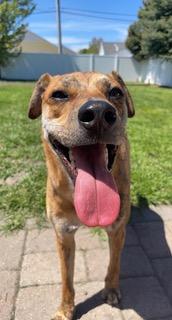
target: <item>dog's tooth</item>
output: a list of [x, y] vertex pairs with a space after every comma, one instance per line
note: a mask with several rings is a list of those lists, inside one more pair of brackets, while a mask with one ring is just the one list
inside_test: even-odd
[[108, 151], [106, 147], [105, 149], [105, 157], [106, 167], [108, 164]]
[[75, 167], [75, 163], [72, 159], [71, 164], [74, 169]]
[[74, 157], [72, 153], [72, 150], [70, 150], [69, 153], [69, 155], [72, 167], [75, 169], [76, 169], [76, 163]]
[[71, 149], [69, 152], [69, 157], [71, 162], [71, 166], [74, 168], [76, 168], [76, 165], [75, 160], [73, 156]]
[[69, 156], [71, 163], [74, 161], [73, 154], [72, 155], [72, 150], [69, 150]]

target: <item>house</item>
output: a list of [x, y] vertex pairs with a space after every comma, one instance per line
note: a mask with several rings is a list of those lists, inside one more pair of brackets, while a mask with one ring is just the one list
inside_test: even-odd
[[118, 55], [120, 57], [127, 57], [127, 58], [132, 56], [132, 53], [126, 47], [124, 42], [106, 42], [102, 41], [100, 44], [99, 53], [99, 55], [103, 56], [104, 55]]
[[[21, 48], [23, 53], [58, 53], [58, 47], [54, 44], [51, 43], [45, 39], [34, 33], [30, 31], [27, 31], [23, 40], [21, 43]], [[77, 54], [73, 51], [64, 46], [62, 47], [63, 51], [63, 54], [71, 55], [75, 55]]]

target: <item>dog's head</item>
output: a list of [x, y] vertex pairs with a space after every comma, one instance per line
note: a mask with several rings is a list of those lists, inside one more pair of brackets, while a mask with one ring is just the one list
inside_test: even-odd
[[[94, 72], [82, 73], [75, 73], [55, 76], [53, 77], [47, 74], [44, 75], [38, 80], [31, 98], [29, 110], [29, 117], [34, 119], [42, 114], [42, 122], [44, 133], [44, 137], [50, 145], [53, 151], [57, 154], [67, 171], [74, 180], [78, 175], [79, 170], [83, 171], [83, 166], [87, 172], [96, 171], [95, 167], [104, 165], [109, 173], [113, 165], [117, 147], [122, 143], [125, 133], [125, 125], [128, 117], [134, 116], [134, 109], [131, 97], [123, 81], [119, 75], [113, 72], [108, 75]], [[90, 169], [88, 162], [91, 162], [94, 170]], [[103, 180], [102, 174], [101, 172], [99, 180]]]

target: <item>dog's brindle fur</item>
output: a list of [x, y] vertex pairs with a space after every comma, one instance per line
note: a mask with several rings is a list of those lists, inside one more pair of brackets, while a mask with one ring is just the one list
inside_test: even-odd
[[[58, 252], [60, 260], [62, 279], [62, 301], [53, 319], [66, 320], [72, 319], [74, 308], [74, 294], [73, 281], [74, 265], [75, 245], [74, 236], [75, 232], [81, 223], [77, 217], [74, 207], [73, 200], [73, 194], [74, 188], [73, 183], [60, 159], [55, 153], [47, 138], [49, 133], [53, 133], [61, 143], [69, 147], [85, 144], [97, 143], [100, 141], [89, 141], [80, 128], [77, 117], [78, 111], [83, 104], [91, 99], [96, 99], [110, 102], [106, 93], [110, 87], [118, 87], [124, 92], [124, 98], [109, 103], [116, 109], [117, 117], [115, 128], [110, 137], [105, 136], [101, 142], [113, 143], [118, 146], [112, 170], [112, 173], [116, 182], [120, 196], [121, 202], [120, 214], [115, 223], [105, 228], [108, 234], [110, 253], [110, 260], [105, 282], [105, 286], [102, 295], [106, 302], [112, 305], [116, 305], [120, 301], [119, 281], [120, 257], [124, 242], [125, 236], [125, 227], [129, 217], [130, 211], [130, 176], [129, 153], [129, 146], [125, 129], [127, 117], [131, 117], [135, 114], [132, 101], [128, 91], [121, 77], [115, 73], [107, 75], [92, 72], [84, 73], [75, 73], [53, 77], [48, 74], [42, 75], [36, 85], [30, 101], [29, 113], [29, 117], [33, 119], [37, 118], [42, 112], [42, 118], [43, 132], [42, 136], [48, 172], [46, 200], [47, 212], [48, 216], [52, 222], [56, 233]], [[69, 93], [70, 98], [63, 101], [57, 102], [51, 98], [52, 94], [55, 90], [62, 90]]]

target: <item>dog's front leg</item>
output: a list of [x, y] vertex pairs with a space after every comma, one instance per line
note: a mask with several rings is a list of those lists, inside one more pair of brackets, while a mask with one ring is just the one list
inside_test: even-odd
[[74, 307], [74, 292], [73, 283], [74, 267], [75, 245], [74, 236], [74, 232], [64, 232], [60, 234], [59, 235], [56, 231], [57, 237], [57, 246], [60, 263], [61, 270], [62, 284], [62, 294], [60, 307], [58, 309], [54, 317], [53, 316], [53, 320], [71, 320], [73, 315]]
[[105, 287], [102, 293], [102, 296], [105, 301], [106, 302], [111, 305], [114, 306], [119, 304], [121, 297], [119, 287], [120, 262], [121, 252], [124, 244], [125, 236], [125, 228], [126, 227], [122, 226], [116, 231], [112, 229], [107, 231], [109, 243], [110, 259], [110, 260], [107, 273], [105, 280]]

